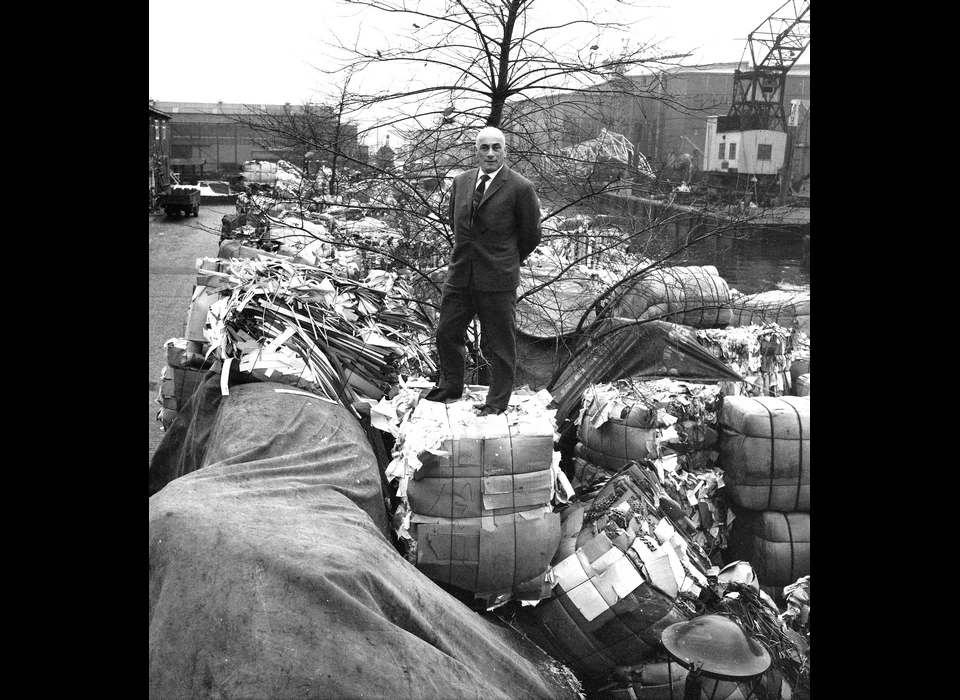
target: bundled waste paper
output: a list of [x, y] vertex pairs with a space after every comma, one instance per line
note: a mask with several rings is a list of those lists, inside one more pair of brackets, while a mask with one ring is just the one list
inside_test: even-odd
[[806, 334], [796, 329], [772, 323], [764, 323], [720, 329], [697, 329], [695, 333], [698, 342], [713, 355], [744, 377], [744, 382], [723, 381], [720, 386], [726, 396], [746, 395], [751, 396], [761, 395], [778, 396], [790, 393], [793, 382], [791, 368], [795, 361], [809, 360], [810, 342]]
[[516, 389], [504, 414], [478, 417], [472, 407], [483, 400], [487, 387], [469, 387], [467, 398], [449, 404], [420, 400], [420, 393], [430, 382], [402, 383], [399, 393], [391, 399], [383, 399], [371, 409], [371, 423], [396, 437], [392, 460], [385, 473], [388, 480], [396, 483], [396, 495], [400, 502], [394, 516], [394, 529], [407, 546], [407, 557], [432, 580], [473, 593], [491, 609], [511, 600], [536, 601], [543, 597], [546, 572], [560, 541], [560, 518], [553, 505], [567, 501], [574, 492], [559, 466], [560, 456], [554, 449], [553, 412], [546, 408], [552, 399], [548, 393]]
[[212, 362], [201, 355], [191, 351], [189, 342], [184, 338], [170, 338], [164, 344], [167, 361], [161, 370], [158, 394], [156, 401], [161, 407], [157, 417], [161, 424], [161, 430], [167, 430], [177, 414], [194, 392], [208, 369], [212, 366]]
[[727, 526], [731, 515], [717, 491], [724, 486], [723, 472], [716, 466], [718, 428], [717, 423], [722, 397], [719, 386], [678, 381], [666, 378], [644, 381], [626, 379], [607, 384], [591, 385], [584, 393], [583, 407], [578, 419], [580, 443], [576, 447], [575, 475], [590, 480], [598, 478], [599, 472], [614, 473], [631, 461], [649, 459], [656, 470], [664, 491], [664, 505], [676, 511], [678, 521], [701, 547], [714, 557], [727, 545]]
[[401, 374], [429, 374], [435, 367], [425, 348], [429, 327], [405, 301], [408, 296], [393, 274], [371, 270], [362, 282], [340, 277], [330, 270], [273, 257], [217, 260], [219, 270], [204, 269], [206, 287], [218, 296], [209, 306], [205, 334], [211, 350], [223, 364], [222, 374], [226, 378], [232, 364], [256, 378], [289, 383], [334, 401], [350, 404], [362, 398], [376, 401], [391, 391]]

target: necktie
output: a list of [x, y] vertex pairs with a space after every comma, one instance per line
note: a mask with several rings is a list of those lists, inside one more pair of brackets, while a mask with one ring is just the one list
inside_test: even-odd
[[473, 207], [472, 211], [475, 212], [481, 202], [485, 189], [485, 182], [491, 178], [486, 174], [482, 174], [473, 197]]

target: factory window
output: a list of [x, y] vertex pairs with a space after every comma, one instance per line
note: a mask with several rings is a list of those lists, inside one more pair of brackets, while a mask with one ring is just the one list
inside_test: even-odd
[[192, 157], [192, 145], [183, 145], [175, 144], [171, 146], [171, 157], [176, 158], [186, 158], [188, 159]]
[[719, 146], [718, 157], [721, 161], [725, 159], [725, 148], [726, 144], [724, 143], [720, 143]]
[[737, 143], [729, 143], [729, 160], [735, 160], [737, 151]]
[[768, 161], [772, 160], [772, 144], [758, 144], [757, 157], [757, 161]]

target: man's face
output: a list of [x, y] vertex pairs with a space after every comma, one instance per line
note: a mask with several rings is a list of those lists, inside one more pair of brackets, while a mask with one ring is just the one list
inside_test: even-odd
[[483, 172], [488, 174], [497, 170], [503, 163], [505, 152], [504, 142], [494, 136], [482, 136], [477, 143], [477, 153], [480, 167]]

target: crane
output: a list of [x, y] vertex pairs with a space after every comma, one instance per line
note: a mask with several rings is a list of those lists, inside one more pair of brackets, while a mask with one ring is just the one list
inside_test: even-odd
[[747, 43], [750, 53], [752, 68], [748, 70], [735, 69], [732, 105], [729, 114], [717, 125], [720, 131], [771, 129], [787, 130], [787, 120], [783, 104], [786, 76], [810, 42], [810, 0], [789, 0], [748, 35]]
[[769, 193], [789, 162], [789, 147], [787, 111], [783, 105], [787, 74], [810, 43], [810, 0], [788, 0], [747, 36], [751, 67], [747, 70], [735, 69], [731, 107], [727, 115], [708, 118], [704, 168], [709, 183], [721, 190], [738, 191], [743, 177], [747, 178], [756, 194], [761, 190]]

